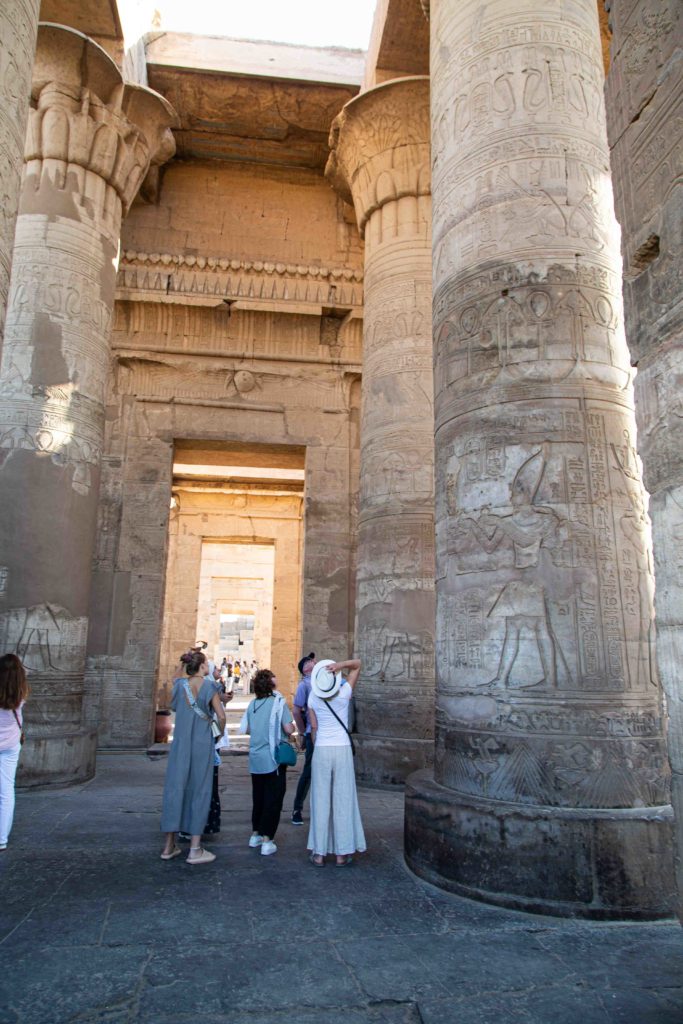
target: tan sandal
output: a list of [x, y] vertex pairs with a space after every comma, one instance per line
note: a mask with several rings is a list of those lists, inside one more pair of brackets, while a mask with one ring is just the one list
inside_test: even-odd
[[200, 847], [196, 849], [200, 852], [198, 856], [190, 856], [193, 851], [192, 848], [186, 859], [186, 863], [194, 865], [199, 864], [204, 864], [212, 862], [216, 859], [216, 855]]
[[160, 855], [162, 860], [170, 860], [176, 857], [182, 853], [182, 851], [179, 847], [175, 846], [171, 852], [167, 854], [168, 853], [163, 853]]

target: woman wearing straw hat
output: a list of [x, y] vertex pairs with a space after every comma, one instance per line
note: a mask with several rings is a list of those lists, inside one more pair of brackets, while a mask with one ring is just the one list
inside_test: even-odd
[[[312, 671], [308, 710], [314, 747], [311, 782], [311, 814], [308, 842], [311, 864], [323, 867], [327, 853], [335, 854], [337, 866], [347, 866], [352, 862], [354, 853], [366, 851], [366, 843], [358, 803], [353, 762], [353, 746], [348, 727], [350, 701], [360, 673], [361, 663], [359, 659], [337, 662], [325, 659], [317, 662]], [[342, 674], [345, 670], [349, 674], [345, 681]]]

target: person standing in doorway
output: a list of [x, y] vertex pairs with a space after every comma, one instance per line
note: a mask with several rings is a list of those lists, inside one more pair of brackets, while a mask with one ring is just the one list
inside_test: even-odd
[[12, 652], [0, 657], [0, 851], [6, 850], [13, 822], [15, 803], [15, 778], [23, 737], [23, 708], [29, 692], [25, 669], [19, 657]]
[[292, 825], [303, 826], [303, 807], [310, 788], [311, 772], [311, 765], [313, 753], [313, 745], [311, 737], [311, 728], [307, 713], [309, 696], [311, 691], [311, 673], [316, 663], [315, 652], [301, 658], [297, 666], [301, 678], [296, 691], [293, 702], [293, 716], [298, 730], [300, 750], [305, 753], [304, 765], [300, 776], [295, 795], [291, 820]]
[[236, 659], [234, 663], [233, 670], [233, 674], [236, 686], [241, 690], [242, 688], [241, 680], [242, 672], [240, 661]]
[[276, 853], [277, 849], [274, 839], [279, 822], [286, 788], [286, 766], [277, 763], [276, 754], [279, 743], [295, 732], [291, 714], [283, 697], [276, 692], [276, 677], [272, 671], [265, 669], [258, 671], [254, 679], [255, 696], [244, 713], [239, 731], [250, 735], [249, 757], [249, 769], [252, 781], [252, 834], [248, 842], [251, 848], [260, 847], [262, 856], [267, 856]]

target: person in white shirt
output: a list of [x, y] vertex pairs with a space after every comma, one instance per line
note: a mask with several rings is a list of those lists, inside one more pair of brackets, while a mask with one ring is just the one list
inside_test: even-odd
[[[337, 662], [322, 658], [314, 667], [311, 676], [311, 691], [308, 701], [308, 712], [314, 749], [312, 763], [310, 811], [311, 815], [308, 840], [309, 858], [314, 866], [324, 866], [327, 853], [335, 855], [337, 866], [347, 866], [352, 862], [354, 853], [366, 851], [366, 843], [358, 803], [353, 762], [353, 746], [348, 727], [350, 702], [360, 674], [361, 662], [357, 659]], [[342, 674], [346, 670], [349, 674], [345, 681]]]

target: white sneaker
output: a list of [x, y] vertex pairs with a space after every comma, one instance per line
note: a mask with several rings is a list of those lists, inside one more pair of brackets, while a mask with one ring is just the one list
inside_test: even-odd
[[248, 846], [251, 848], [255, 848], [263, 844], [263, 836], [256, 834], [254, 834], [250, 837]]
[[267, 856], [273, 854], [277, 852], [277, 848], [276, 844], [272, 841], [268, 841], [266, 842], [262, 842], [261, 849], [261, 855]]

